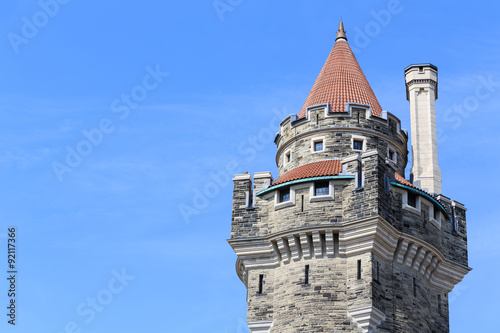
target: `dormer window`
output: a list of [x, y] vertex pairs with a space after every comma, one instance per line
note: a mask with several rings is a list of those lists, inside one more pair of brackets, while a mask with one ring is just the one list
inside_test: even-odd
[[318, 196], [329, 195], [329, 182], [327, 181], [324, 181], [320, 182], [316, 182], [315, 185], [315, 196]]
[[417, 196], [416, 194], [412, 192], [408, 192], [407, 201], [408, 206], [410, 206], [414, 208], [417, 208]]
[[295, 190], [293, 186], [291, 187], [284, 187], [275, 191], [275, 210], [276, 210], [292, 206], [296, 205], [295, 204]]
[[441, 229], [441, 213], [439, 207], [431, 205], [430, 208], [430, 212], [429, 212], [431, 217], [430, 221], [439, 229]]
[[403, 208], [411, 212], [418, 214], [420, 214], [421, 208], [420, 196], [416, 193], [410, 190], [403, 192]]
[[287, 188], [279, 191], [279, 203], [286, 202], [290, 201], [290, 190], [291, 189]]
[[311, 183], [310, 188], [310, 196], [309, 201], [312, 202], [325, 201], [329, 201], [334, 200], [334, 187], [333, 182], [328, 180], [318, 181]]

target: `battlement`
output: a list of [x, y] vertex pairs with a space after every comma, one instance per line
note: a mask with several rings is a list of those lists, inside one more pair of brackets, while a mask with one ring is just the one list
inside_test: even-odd
[[[237, 175], [234, 180], [232, 236], [229, 242], [238, 256], [237, 273], [248, 289], [249, 312], [248, 318], [250, 326], [267, 323], [281, 333], [296, 314], [282, 307], [281, 298], [286, 297], [286, 304], [294, 304], [302, 311], [315, 309], [315, 316], [322, 316], [323, 311], [309, 303], [308, 297], [316, 288], [326, 295], [318, 300], [326, 310], [325, 317], [334, 312], [341, 322], [354, 333], [357, 325], [362, 325], [361, 318], [371, 318], [372, 324], [388, 332], [394, 327], [409, 330], [418, 329], [407, 322], [390, 316], [392, 307], [413, 312], [441, 323], [440, 332], [447, 330], [447, 307], [446, 296], [468, 271], [467, 262], [466, 208], [458, 202], [442, 196], [434, 197], [395, 178], [387, 179], [385, 159], [375, 149], [359, 155], [354, 154], [341, 160], [341, 171], [336, 175], [289, 180], [282, 183], [274, 181], [270, 172], [255, 173], [253, 182], [250, 174]], [[330, 303], [321, 303], [335, 300], [343, 303], [347, 310], [343, 313], [328, 307]], [[340, 322], [324, 317], [323, 327], [329, 322], [337, 328]], [[331, 299], [329, 295], [339, 294], [347, 298]], [[393, 289], [394, 278], [393, 273], [401, 287]], [[362, 164], [363, 175], [357, 175]], [[308, 282], [304, 280], [306, 268]], [[316, 191], [321, 186], [324, 191]]]
[[[347, 104], [347, 112], [329, 112], [329, 104], [311, 107], [307, 109], [307, 117], [298, 119], [292, 115], [283, 120], [280, 126], [280, 132], [276, 135], [275, 142], [277, 146], [276, 163], [279, 169], [279, 176], [300, 165], [320, 159], [343, 158], [357, 152], [362, 152], [373, 149], [378, 149], [383, 154], [389, 156], [398, 172], [403, 173], [407, 163], [407, 148], [408, 134], [406, 130], [402, 129], [400, 120], [389, 112], [384, 111], [383, 118], [372, 115], [370, 106], [354, 104]], [[314, 145], [322, 141], [323, 148], [315, 151]], [[355, 141], [362, 142], [360, 147], [355, 146]]]
[[247, 288], [248, 320], [250, 331], [271, 333], [292, 332], [421, 332], [426, 333], [449, 332], [448, 294], [470, 270], [468, 266], [466, 212], [464, 205], [441, 194], [440, 171], [437, 162], [434, 101], [437, 97], [437, 67], [430, 64], [411, 65], [405, 69], [406, 86], [412, 117], [413, 183], [404, 178], [408, 159], [408, 134], [397, 117], [382, 109], [349, 47], [341, 23], [336, 43], [298, 115], [291, 115], [282, 121], [276, 137], [278, 173], [275, 180], [270, 172], [235, 175], [234, 181], [230, 245], [238, 256], [236, 267], [238, 275]]
[[[247, 173], [235, 176], [233, 200], [233, 229], [232, 238], [263, 236], [305, 226], [336, 223], [341, 224], [357, 220], [362, 217], [380, 215], [389, 223], [402, 232], [416, 235], [438, 248], [446, 255], [458, 262], [467, 264], [465, 215], [466, 209], [463, 205], [442, 195], [436, 197], [414, 186], [393, 171], [393, 169], [375, 149], [359, 155], [353, 154], [341, 160], [326, 160], [307, 164], [293, 170], [297, 175], [291, 178], [287, 176], [274, 181], [271, 172], [255, 172], [253, 182], [251, 175]], [[314, 165], [335, 162], [340, 166], [330, 175], [314, 175]], [[363, 206], [350, 205], [362, 194], [364, 198]], [[448, 237], [448, 243], [454, 245], [448, 249], [442, 246], [442, 237]], [[318, 185], [326, 186], [319, 194], [315, 192]], [[279, 198], [286, 190], [287, 199]]]

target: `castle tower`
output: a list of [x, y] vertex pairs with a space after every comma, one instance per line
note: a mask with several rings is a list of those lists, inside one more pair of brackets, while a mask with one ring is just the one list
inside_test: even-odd
[[438, 97], [437, 84], [437, 67], [431, 64], [419, 64], [410, 66], [405, 69], [405, 77], [407, 93], [407, 98], [410, 103], [412, 151], [413, 163], [411, 170], [413, 176], [414, 184], [432, 193], [440, 194], [442, 190], [441, 181], [441, 171], [438, 165], [435, 101]]
[[[448, 294], [468, 271], [465, 206], [442, 195], [436, 195], [407, 181], [404, 176], [408, 153], [408, 136], [397, 117], [382, 109], [348, 44], [346, 35], [341, 22], [335, 43], [300, 112], [283, 120], [276, 138], [278, 175], [276, 179], [268, 172], [236, 175], [233, 179], [234, 185], [230, 244], [237, 255], [236, 272], [247, 288], [248, 321], [250, 332], [411, 332], [428, 333], [449, 331]], [[422, 149], [428, 143], [414, 144], [414, 149]]]

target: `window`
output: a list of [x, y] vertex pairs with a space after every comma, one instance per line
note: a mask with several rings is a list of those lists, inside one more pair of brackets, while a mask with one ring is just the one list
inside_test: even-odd
[[434, 207], [433, 218], [437, 221], [441, 220], [440, 219], [439, 213], [440, 215], [440, 213], [438, 208], [436, 207]]
[[279, 191], [279, 202], [286, 202], [290, 201], [290, 189], [288, 188]]
[[363, 150], [363, 142], [364, 141], [355, 139], [353, 142], [353, 149], [356, 150]]
[[259, 279], [258, 294], [263, 294], [263, 288], [264, 280], [264, 276], [262, 273], [260, 276], [259, 274]]
[[366, 146], [366, 137], [363, 136], [353, 135], [351, 139], [351, 141], [352, 149], [356, 151], [365, 151], [367, 147]]
[[253, 208], [253, 193], [251, 189], [249, 190], [251, 191], [246, 191], [246, 208]]
[[389, 147], [388, 150], [388, 159], [393, 162], [396, 163], [397, 163], [397, 154], [395, 150], [391, 147]]
[[357, 278], [358, 280], [361, 279], [361, 260], [358, 260], [357, 263]]
[[[421, 209], [421, 199], [419, 195], [411, 190], [407, 190], [403, 192], [402, 202], [403, 206], [403, 209], [407, 210], [411, 212], [419, 215], [422, 214]], [[428, 214], [432, 221], [432, 212], [429, 211]], [[432, 205], [430, 209], [431, 211], [432, 207]], [[426, 213], [424, 210], [424, 214]]]
[[291, 154], [290, 150], [289, 150], [285, 152], [284, 157], [284, 163], [285, 165], [291, 162]]
[[424, 73], [424, 67], [423, 66], [419, 66], [419, 73], [422, 74]]
[[305, 265], [305, 278], [304, 283], [305, 285], [309, 285], [309, 276], [310, 270], [309, 265]]
[[323, 180], [325, 181], [320, 181], [310, 183], [309, 202], [330, 201], [335, 200], [334, 193], [334, 186], [333, 181]]
[[275, 210], [283, 209], [284, 208], [294, 206], [295, 204], [296, 197], [295, 196], [295, 190], [293, 186], [289, 187], [284, 187], [279, 189], [274, 192], [274, 206]]
[[417, 208], [417, 196], [416, 194], [412, 192], [408, 192], [407, 198], [407, 202], [408, 206], [410, 206], [414, 208]]
[[322, 137], [313, 137], [311, 140], [311, 152], [319, 152], [324, 151], [325, 147], [325, 139], [322, 135]]
[[322, 182], [316, 182], [315, 185], [315, 196], [329, 195], [329, 183], [328, 181], [324, 181]]
[[363, 180], [364, 182], [363, 176], [362, 161], [360, 160], [358, 160], [357, 170], [356, 179], [356, 189], [362, 189], [363, 187]]
[[429, 214], [431, 218], [430, 221], [437, 227], [435, 228], [441, 229], [441, 213], [439, 207], [434, 205], [431, 205], [429, 210], [430, 210]]

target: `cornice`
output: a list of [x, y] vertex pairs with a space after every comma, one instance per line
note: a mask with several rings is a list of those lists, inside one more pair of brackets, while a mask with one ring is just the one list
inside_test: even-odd
[[298, 228], [277, 233], [261, 238], [227, 240], [237, 255], [241, 263], [237, 269], [239, 277], [246, 284], [245, 276], [248, 269], [258, 269], [273, 268], [293, 262], [315, 258], [322, 258], [349, 257], [368, 252], [372, 252], [385, 261], [391, 261], [412, 270], [427, 279], [430, 285], [448, 292], [472, 269], [448, 259], [434, 246], [414, 236], [400, 232], [391, 225], [383, 218], [379, 216], [336, 225]]

